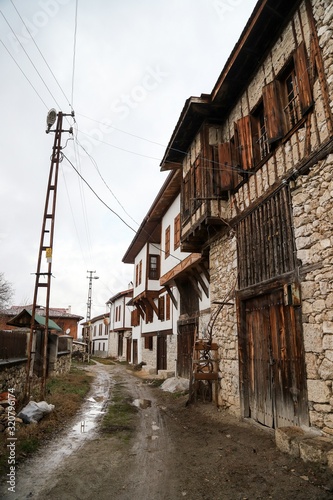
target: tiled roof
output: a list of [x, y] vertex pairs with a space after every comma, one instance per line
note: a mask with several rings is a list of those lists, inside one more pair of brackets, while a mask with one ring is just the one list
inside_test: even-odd
[[[72, 314], [68, 309], [64, 308], [49, 308], [49, 317], [58, 318], [68, 318], [77, 319], [78, 322], [84, 318], [78, 315]], [[12, 306], [9, 308], [0, 310], [0, 314], [10, 316], [15, 316], [20, 313], [24, 309], [28, 309], [32, 310], [32, 305], [28, 305], [24, 306]], [[36, 310], [36, 314], [41, 316], [45, 316], [45, 307], [37, 306]]]

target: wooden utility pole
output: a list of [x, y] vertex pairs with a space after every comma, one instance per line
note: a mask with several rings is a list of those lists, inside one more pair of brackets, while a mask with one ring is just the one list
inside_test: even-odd
[[[38, 368], [38, 376], [41, 376], [41, 398], [45, 399], [45, 389], [48, 365], [47, 361], [48, 349], [49, 309], [52, 271], [52, 258], [56, 204], [58, 179], [59, 165], [63, 158], [61, 150], [61, 136], [62, 132], [67, 132], [72, 133], [72, 127], [68, 130], [62, 130], [63, 116], [74, 116], [74, 114], [65, 114], [61, 112], [57, 113], [53, 108], [48, 114], [47, 121], [48, 128], [46, 132], [55, 132], [54, 143], [51, 158], [50, 170], [43, 219], [38, 258], [31, 319], [30, 335], [28, 345], [27, 371], [25, 396], [27, 401], [29, 399], [31, 390], [31, 384], [33, 376], [36, 350], [36, 345], [37, 325], [35, 319], [38, 302], [38, 293], [41, 287], [46, 289], [45, 320], [45, 324], [41, 334], [42, 339], [41, 364]], [[51, 130], [51, 126], [57, 121], [55, 130]], [[46, 260], [42, 263], [43, 253]]]

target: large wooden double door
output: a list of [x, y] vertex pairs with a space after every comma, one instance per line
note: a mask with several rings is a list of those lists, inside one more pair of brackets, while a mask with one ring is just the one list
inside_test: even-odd
[[241, 382], [243, 395], [244, 415], [248, 416], [265, 425], [273, 428], [297, 425], [308, 425], [307, 397], [305, 367], [300, 314], [301, 308], [285, 304], [283, 287], [260, 296], [243, 301], [242, 306], [240, 349], [241, 359]]

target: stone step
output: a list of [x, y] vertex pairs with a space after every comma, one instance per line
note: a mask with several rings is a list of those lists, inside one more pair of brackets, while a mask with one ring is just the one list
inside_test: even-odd
[[322, 436], [320, 432], [310, 428], [307, 430], [297, 427], [282, 427], [275, 430], [275, 440], [277, 448], [282, 452], [287, 453], [296, 458], [300, 458], [306, 462], [312, 462], [327, 466], [333, 470], [333, 438]]

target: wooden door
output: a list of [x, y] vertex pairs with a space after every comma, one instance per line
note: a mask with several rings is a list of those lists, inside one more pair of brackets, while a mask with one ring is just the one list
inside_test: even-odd
[[274, 428], [286, 426], [293, 426], [308, 425], [308, 416], [305, 365], [301, 328], [300, 308], [284, 304], [283, 290], [277, 290], [259, 297], [247, 300], [244, 305], [245, 343], [245, 360], [246, 367], [242, 377], [245, 384], [245, 398], [246, 414], [263, 424]]
[[167, 336], [165, 335], [160, 335], [162, 336], [157, 336], [157, 370], [166, 370], [167, 368]]
[[137, 340], [133, 340], [133, 363], [135, 366], [138, 362], [138, 342]]
[[131, 362], [131, 354], [132, 340], [131, 338], [127, 338], [126, 351], [126, 362], [129, 363]]
[[192, 371], [192, 358], [194, 342], [194, 338], [196, 330], [196, 323], [191, 323], [184, 325], [179, 325], [178, 329], [177, 344], [177, 372], [178, 376], [186, 378], [190, 378]]

